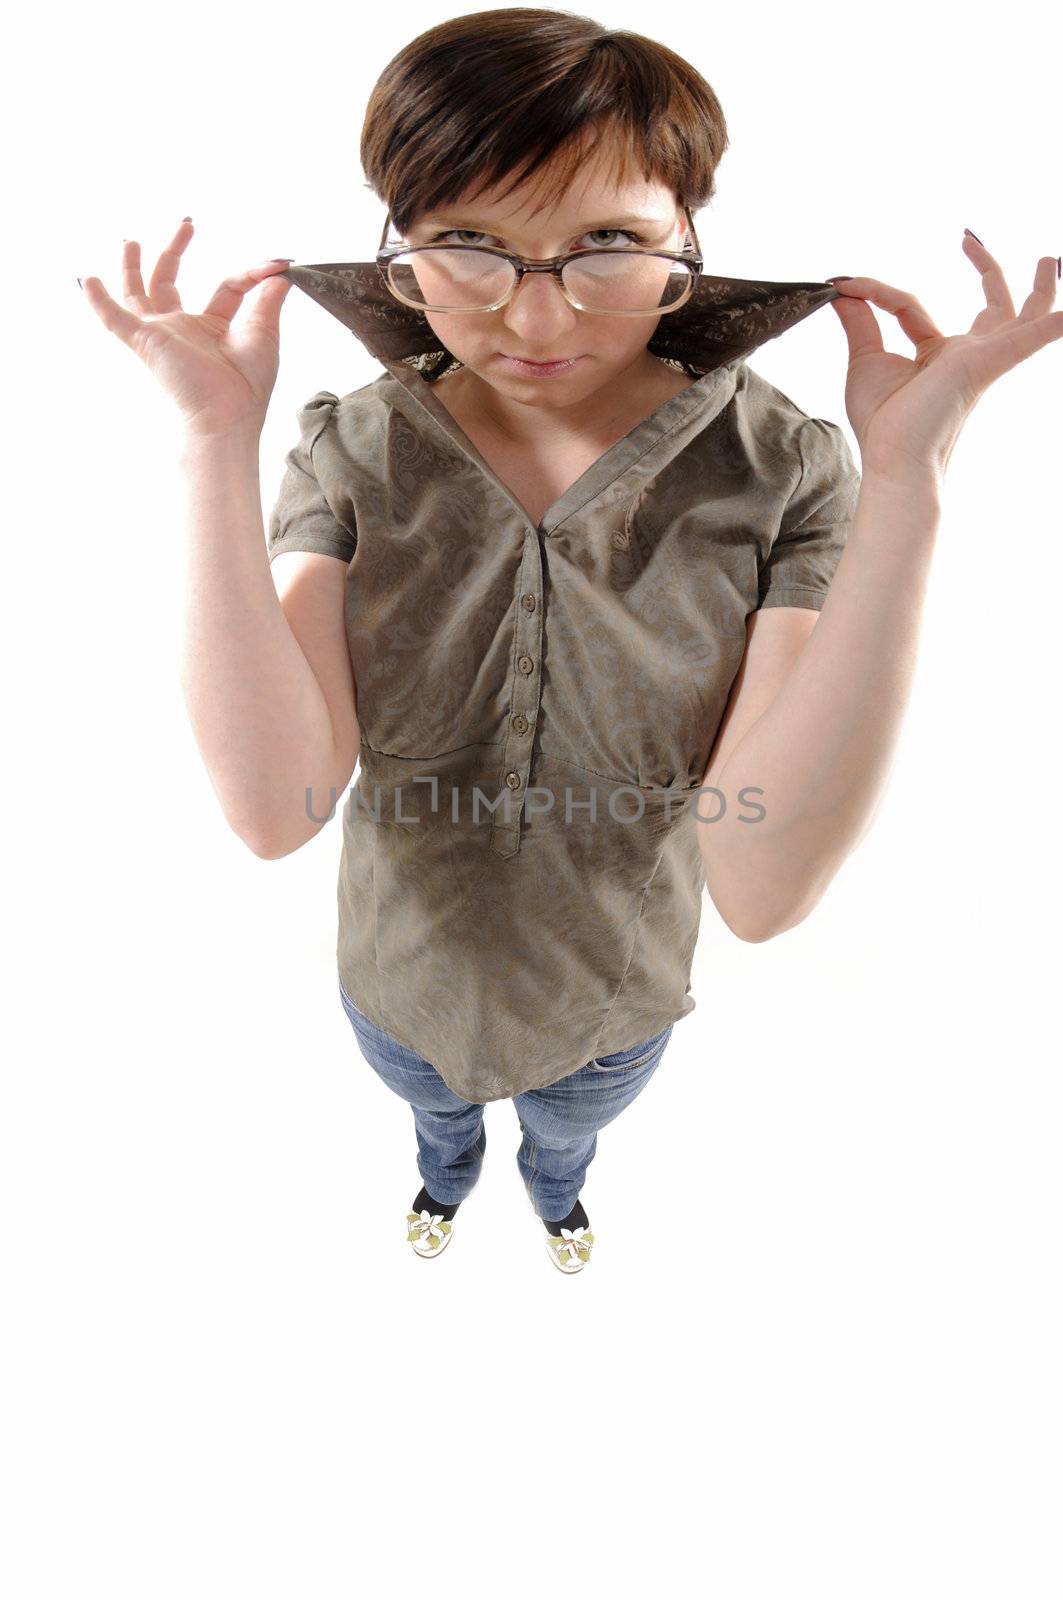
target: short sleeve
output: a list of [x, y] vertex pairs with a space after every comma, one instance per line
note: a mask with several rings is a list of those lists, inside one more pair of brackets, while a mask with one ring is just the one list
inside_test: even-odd
[[838, 424], [818, 418], [807, 418], [798, 437], [803, 469], [799, 485], [788, 503], [779, 532], [760, 573], [758, 609], [785, 605], [821, 610], [846, 542], [859, 496], [861, 474], [854, 461], [845, 434]]
[[357, 541], [356, 531], [338, 519], [325, 496], [314, 463], [315, 448], [331, 424], [338, 397], [329, 391], [318, 391], [297, 413], [301, 437], [285, 457], [285, 469], [277, 497], [269, 517], [267, 549], [269, 562], [284, 551], [306, 551], [336, 556], [348, 562], [354, 557]]

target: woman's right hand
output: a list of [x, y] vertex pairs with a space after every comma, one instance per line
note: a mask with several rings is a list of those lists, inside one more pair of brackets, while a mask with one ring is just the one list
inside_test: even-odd
[[[124, 309], [111, 298], [97, 277], [85, 277], [82, 287], [100, 320], [143, 360], [177, 404], [187, 435], [204, 436], [261, 432], [279, 367], [279, 313], [291, 280], [283, 276], [287, 262], [268, 261], [224, 280], [199, 316], [183, 310], [175, 282], [180, 259], [193, 233], [191, 221], [185, 218], [159, 257], [146, 293], [140, 271], [140, 245], [133, 239], [123, 243], [122, 276]], [[260, 291], [243, 325], [234, 331], [230, 325], [247, 292], [270, 277], [279, 278], [279, 288], [270, 283]]]

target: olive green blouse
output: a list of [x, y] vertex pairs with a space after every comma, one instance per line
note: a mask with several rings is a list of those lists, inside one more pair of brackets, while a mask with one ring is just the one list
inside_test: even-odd
[[461, 364], [437, 342], [424, 317], [388, 294], [373, 262], [290, 267], [288, 277], [352, 331], [385, 368], [374, 380], [343, 396], [320, 390], [305, 403], [268, 527], [269, 560], [285, 550], [319, 551], [346, 562], [345, 613], [361, 734], [360, 766], [343, 805], [337, 940], [339, 982], [369, 1019], [433, 1064], [456, 1095], [480, 1104], [548, 1085], [598, 1058], [642, 1043], [695, 1008], [689, 980], [705, 885], [696, 827], [710, 826], [721, 801], [698, 791], [746, 644], [746, 618], [760, 606], [822, 607], [854, 514], [861, 479], [840, 426], [811, 416], [745, 364], [746, 355], [836, 297], [832, 285], [702, 277], [690, 303], [661, 319], [648, 349], [696, 378], [609, 448], [534, 524], [432, 390], [435, 380]]

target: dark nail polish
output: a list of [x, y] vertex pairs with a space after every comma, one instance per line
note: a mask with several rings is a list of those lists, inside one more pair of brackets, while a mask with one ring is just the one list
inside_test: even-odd
[[295, 258], [270, 258], [272, 264], [292, 264]]
[[965, 228], [965, 233], [976, 239], [976, 242], [983, 243], [973, 231], [968, 228]]
[[1063, 275], [1063, 258], [1057, 256], [1057, 280]]
[[843, 281], [851, 281], [852, 275], [837, 275], [837, 276], [824, 280], [825, 281], [833, 285]]
[[78, 276], [77, 280], [79, 287], [83, 287], [82, 282], [82, 280]]

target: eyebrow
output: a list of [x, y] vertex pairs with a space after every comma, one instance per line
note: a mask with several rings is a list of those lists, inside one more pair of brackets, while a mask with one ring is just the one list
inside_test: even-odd
[[[629, 215], [615, 216], [603, 221], [588, 222], [574, 230], [579, 233], [623, 228], [635, 226], [651, 230], [656, 229], [663, 231], [670, 227], [670, 219]], [[420, 226], [442, 226], [470, 231], [496, 232], [494, 228], [464, 217], [451, 217], [444, 214], [431, 213], [421, 219]]]

